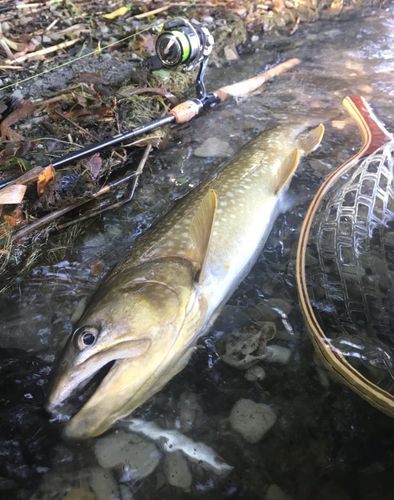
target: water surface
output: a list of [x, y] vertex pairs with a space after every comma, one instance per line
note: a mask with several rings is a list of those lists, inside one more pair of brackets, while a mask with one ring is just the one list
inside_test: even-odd
[[[50, 265], [41, 262], [11, 290], [3, 296], [1, 305], [0, 352], [0, 497], [6, 499], [59, 499], [70, 488], [88, 487], [92, 468], [98, 467], [91, 443], [71, 444], [62, 441], [60, 425], [50, 421], [43, 409], [44, 390], [53, 359], [71, 330], [72, 316], [97, 286], [98, 278], [91, 275], [90, 268], [95, 259], [102, 260], [107, 270], [125, 255], [136, 237], [164, 214], [172, 203], [216, 169], [222, 160], [214, 157], [204, 159], [194, 156], [193, 151], [211, 136], [224, 140], [236, 151], [263, 130], [277, 123], [308, 120], [325, 122], [326, 134], [321, 148], [309, 158], [303, 160], [292, 182], [284, 212], [277, 220], [263, 252], [253, 270], [234, 294], [210, 335], [201, 339], [189, 365], [160, 392], [139, 409], [135, 415], [169, 429], [179, 428], [186, 393], [194, 393], [197, 404], [193, 422], [184, 432], [192, 439], [210, 445], [234, 470], [223, 478], [193, 463], [189, 464], [193, 479], [190, 492], [169, 485], [163, 473], [163, 459], [153, 473], [142, 479], [123, 482], [122, 498], [149, 499], [197, 498], [206, 499], [231, 498], [264, 499], [273, 483], [294, 500], [385, 500], [394, 497], [394, 421], [371, 407], [346, 387], [335, 383], [317, 362], [302, 320], [296, 292], [295, 261], [299, 231], [309, 204], [326, 175], [356, 152], [361, 142], [356, 126], [342, 108], [341, 101], [347, 95], [364, 95], [386, 128], [393, 132], [394, 10], [383, 10], [362, 15], [349, 14], [301, 27], [294, 35], [272, 34], [255, 43], [256, 52], [242, 55], [241, 60], [225, 68], [208, 70], [207, 87], [211, 89], [258, 74], [274, 63], [297, 56], [303, 62], [294, 70], [266, 84], [262, 92], [244, 99], [227, 103], [176, 130], [166, 150], [155, 152], [143, 177], [134, 202], [118, 211], [105, 214], [89, 226], [61, 261]], [[275, 320], [278, 333], [272, 343], [291, 349], [291, 361], [286, 365], [262, 363], [267, 377], [259, 383], [246, 380], [243, 372], [225, 364], [219, 357], [215, 344], [219, 338], [237, 328], [237, 318], [253, 316], [258, 309], [261, 319]], [[242, 398], [270, 405], [277, 415], [276, 423], [259, 444], [248, 444], [228, 423], [231, 408]], [[112, 471], [117, 491], [120, 478]], [[127, 428], [127, 422], [121, 422], [118, 428]]]

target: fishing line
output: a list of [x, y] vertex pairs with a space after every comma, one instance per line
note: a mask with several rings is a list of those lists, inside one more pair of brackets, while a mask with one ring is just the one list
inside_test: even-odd
[[[14, 86], [31, 80], [45, 74], [58, 69], [94, 54], [97, 52], [97, 48], [91, 52], [76, 58], [70, 61], [61, 64], [53, 68], [49, 69], [43, 71], [38, 74], [32, 76], [6, 86], [0, 87], [0, 91], [10, 88]], [[130, 35], [122, 39], [112, 43], [100, 49], [100, 52], [112, 46], [116, 45], [136, 36], [142, 33], [151, 29], [151, 27], [148, 27], [132, 35]]]

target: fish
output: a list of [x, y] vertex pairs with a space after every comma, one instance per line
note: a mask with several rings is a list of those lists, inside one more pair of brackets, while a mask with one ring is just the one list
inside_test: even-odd
[[[206, 333], [235, 289], [245, 277], [259, 256], [281, 207], [281, 202], [301, 156], [309, 154], [320, 144], [325, 129], [322, 124], [308, 133], [305, 123], [277, 127], [263, 132], [208, 180], [185, 197], [158, 223], [145, 232], [125, 257], [104, 280], [90, 301], [67, 341], [56, 364], [46, 408], [54, 418], [67, 418], [64, 433], [68, 439], [81, 440], [100, 435], [108, 429], [119, 419], [127, 416], [158, 391], [186, 366], [200, 336]], [[97, 388], [78, 412], [72, 416], [66, 414], [66, 403], [103, 369], [107, 372]]]
[[175, 429], [171, 430], [162, 429], [153, 422], [147, 422], [141, 419], [129, 419], [128, 424], [129, 430], [138, 434], [155, 442], [164, 453], [172, 453], [180, 450], [191, 462], [199, 464], [204, 469], [220, 475], [226, 475], [234, 468], [229, 465], [210, 447], [204, 443], [200, 442], [196, 442]]

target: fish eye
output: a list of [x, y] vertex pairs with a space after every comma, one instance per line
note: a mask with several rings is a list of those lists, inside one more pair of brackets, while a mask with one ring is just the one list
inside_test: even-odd
[[75, 334], [77, 335], [77, 344], [79, 349], [82, 350], [93, 345], [96, 341], [99, 332], [98, 332], [97, 328], [90, 326], [84, 326], [76, 330]]

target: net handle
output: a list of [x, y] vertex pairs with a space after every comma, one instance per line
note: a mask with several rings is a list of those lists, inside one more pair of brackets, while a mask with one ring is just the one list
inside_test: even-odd
[[314, 313], [309, 297], [305, 275], [305, 268], [306, 252], [311, 226], [316, 212], [330, 187], [345, 171], [352, 167], [358, 162], [371, 154], [388, 142], [393, 140], [393, 136], [381, 124], [364, 98], [360, 96], [349, 96], [344, 99], [343, 104], [345, 108], [356, 122], [362, 137], [362, 145], [358, 153], [335, 170], [324, 182], [315, 196], [308, 210], [301, 230], [297, 253], [296, 269], [298, 294], [302, 311], [307, 329], [313, 341], [314, 346], [324, 365], [332, 372], [346, 385], [371, 404], [388, 415], [394, 417], [394, 396], [373, 384], [349, 364], [341, 353], [334, 349], [321, 327]]

